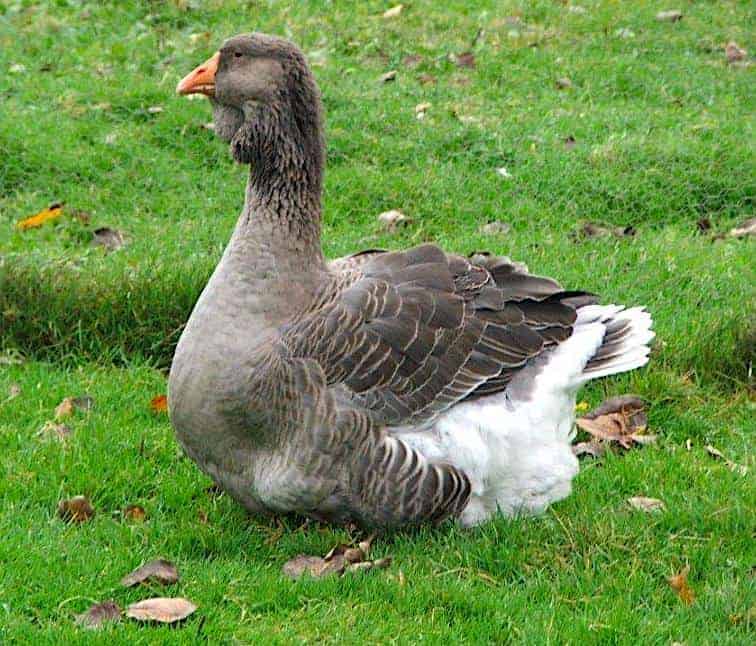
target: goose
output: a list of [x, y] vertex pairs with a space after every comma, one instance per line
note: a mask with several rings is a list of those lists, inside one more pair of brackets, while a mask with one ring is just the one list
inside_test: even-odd
[[429, 243], [402, 251], [369, 250], [328, 262], [321, 249], [321, 200], [325, 153], [320, 92], [301, 50], [277, 36], [253, 33], [231, 37], [212, 57], [179, 81], [178, 94], [205, 94], [211, 102], [216, 134], [229, 144], [234, 161], [250, 166], [244, 206], [227, 247], [191, 313], [175, 351], [168, 384], [170, 420], [182, 449], [212, 480], [252, 513], [272, 515], [295, 513], [320, 521], [385, 530], [455, 519], [464, 526], [476, 525], [496, 515], [537, 514], [569, 494], [580, 465], [571, 450], [576, 393], [588, 381], [641, 367], [649, 361], [652, 317], [643, 308], [603, 305], [589, 292], [563, 289], [555, 280], [530, 273], [525, 265], [495, 254], [456, 255]]

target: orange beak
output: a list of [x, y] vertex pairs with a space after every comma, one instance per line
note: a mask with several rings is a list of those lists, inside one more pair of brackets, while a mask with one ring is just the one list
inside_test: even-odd
[[218, 66], [220, 53], [216, 52], [214, 55], [201, 65], [196, 68], [182, 79], [177, 86], [176, 91], [178, 94], [185, 95], [200, 93], [209, 96], [214, 96], [215, 90], [215, 76]]

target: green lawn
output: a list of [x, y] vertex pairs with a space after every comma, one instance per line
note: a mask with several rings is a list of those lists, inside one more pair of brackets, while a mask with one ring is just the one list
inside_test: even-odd
[[[584, 13], [553, 1], [409, 1], [398, 18], [383, 19], [384, 2], [14, 2], [0, 0], [0, 641], [4, 643], [197, 643], [309, 642], [357, 643], [460, 642], [670, 644], [745, 643], [752, 639], [756, 616], [753, 362], [756, 344], [756, 249], [753, 241], [718, 236], [753, 214], [755, 65], [728, 65], [723, 46], [730, 40], [753, 52], [754, 9], [750, 2], [678, 3], [685, 17], [677, 23], [655, 21], [656, 12], [676, 6], [647, 2], [578, 2]], [[347, 531], [251, 519], [228, 497], [207, 494], [208, 480], [179, 452], [166, 417], [150, 412], [149, 399], [165, 391], [165, 372], [184, 320], [226, 243], [242, 203], [245, 174], [205, 125], [212, 118], [205, 101], [186, 101], [172, 93], [178, 79], [210, 55], [224, 37], [254, 29], [292, 37], [310, 56], [324, 96], [328, 122], [325, 245], [329, 257], [376, 245], [398, 249], [430, 239], [465, 254], [481, 248], [508, 254], [569, 287], [597, 291], [606, 302], [648, 305], [659, 338], [648, 369], [592, 385], [580, 397], [595, 405], [608, 395], [636, 392], [650, 401], [649, 424], [659, 444], [585, 463], [571, 497], [537, 519], [498, 520], [470, 532], [452, 526], [388, 537], [375, 544], [376, 556], [393, 555], [390, 569], [340, 579], [291, 582], [279, 573], [284, 562], [300, 552], [323, 554]], [[74, 625], [74, 616], [96, 601], [114, 598], [122, 607], [147, 596], [187, 596], [200, 610], [178, 629], [122, 623], [96, 636]], [[118, 580], [141, 562], [162, 556], [177, 563], [183, 579], [172, 588], [122, 589]], [[65, 444], [37, 434], [64, 396], [94, 396], [94, 408], [65, 420], [73, 431]], [[58, 499], [86, 493], [98, 511], [92, 521], [75, 527], [56, 518]], [[62, 219], [22, 232], [15, 222], [56, 201], [66, 202]], [[123, 231], [129, 244], [112, 254], [89, 245], [93, 229], [106, 226]], [[635, 228], [634, 237], [581, 239], [573, 234], [585, 222]], [[665, 578], [688, 564], [696, 600], [688, 607], [670, 590]], [[397, 207], [414, 220], [395, 235], [379, 231], [376, 214]], [[636, 494], [661, 498], [668, 509], [651, 515], [631, 510], [625, 499]], [[705, 453], [707, 443], [750, 470], [745, 477]], [[146, 522], [128, 522], [119, 512], [130, 503], [146, 508]], [[507, 235], [484, 235], [479, 227], [493, 220], [511, 225]], [[472, 49], [476, 67], [458, 67], [448, 55]], [[424, 120], [415, 118], [415, 105], [431, 103]], [[75, 210], [89, 213], [89, 224], [70, 217]], [[395, 82], [378, 81], [389, 69], [398, 71]]]

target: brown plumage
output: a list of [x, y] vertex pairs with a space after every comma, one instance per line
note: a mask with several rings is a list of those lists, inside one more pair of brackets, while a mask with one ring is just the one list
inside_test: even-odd
[[[323, 519], [383, 527], [438, 521], [464, 513], [478, 476], [450, 459], [438, 459], [414, 444], [446, 414], [476, 401], [491, 402], [527, 367], [533, 381], [549, 353], [572, 336], [580, 308], [596, 302], [590, 294], [564, 291], [555, 281], [530, 274], [523, 265], [482, 253], [467, 259], [428, 245], [397, 252], [371, 250], [328, 263], [323, 259], [320, 243], [321, 194], [324, 153], [321, 104], [318, 89], [299, 50], [289, 42], [259, 34], [230, 38], [217, 55], [180, 82], [179, 93], [204, 92], [212, 98], [217, 133], [229, 143], [235, 160], [251, 164], [245, 206], [229, 246], [190, 318], [176, 352], [169, 383], [170, 414], [180, 442], [201, 467], [249, 509], [262, 512], [297, 512]], [[620, 352], [630, 323], [615, 320], [607, 329], [611, 342], [592, 359], [596, 365]]]

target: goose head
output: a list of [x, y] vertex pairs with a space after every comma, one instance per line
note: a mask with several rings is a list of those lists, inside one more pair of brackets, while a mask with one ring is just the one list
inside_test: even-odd
[[240, 163], [270, 163], [269, 155], [293, 157], [316, 161], [322, 157], [321, 118], [322, 111], [319, 91], [302, 52], [292, 43], [277, 37], [259, 33], [236, 35], [225, 41], [219, 50], [180, 81], [176, 89], [180, 95], [205, 94], [212, 104], [216, 135], [230, 143], [233, 157]]

